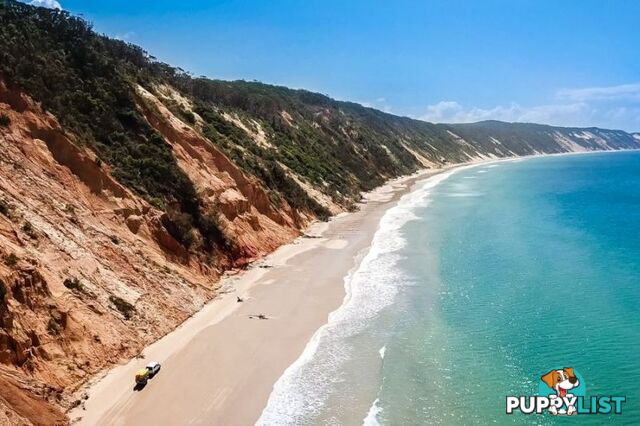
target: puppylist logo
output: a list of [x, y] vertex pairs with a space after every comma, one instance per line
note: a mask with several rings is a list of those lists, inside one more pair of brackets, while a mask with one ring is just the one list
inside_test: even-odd
[[538, 396], [506, 396], [506, 414], [512, 414], [516, 411], [526, 414], [542, 414], [546, 412], [554, 416], [596, 415], [621, 414], [623, 404], [626, 400], [626, 396], [586, 396], [586, 384], [581, 374], [573, 368], [566, 368], [553, 369], [540, 377]]

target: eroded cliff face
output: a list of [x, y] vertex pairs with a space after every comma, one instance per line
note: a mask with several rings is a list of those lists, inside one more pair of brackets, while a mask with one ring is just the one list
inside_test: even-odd
[[23, 94], [0, 83], [0, 112], [9, 118], [9, 124], [0, 128], [0, 365], [0, 381], [9, 380], [12, 386], [0, 386], [0, 404], [4, 405], [7, 419], [38, 423], [41, 417], [26, 415], [31, 410], [11, 396], [18, 387], [34, 405], [34, 412], [56, 412], [56, 407], [64, 409], [75, 403], [69, 395], [91, 375], [108, 366], [139, 354], [143, 347], [170, 331], [200, 308], [215, 295], [218, 280], [224, 269], [245, 264], [291, 240], [310, 219], [295, 212], [285, 204], [277, 210], [263, 188], [244, 174], [195, 131], [178, 120], [150, 93], [140, 89], [140, 106], [148, 120], [171, 145], [180, 166], [195, 183], [204, 209], [215, 214], [230, 245], [228, 254], [219, 249], [206, 255], [191, 252], [176, 241], [163, 226], [164, 214], [118, 183], [111, 175], [109, 167], [99, 161], [94, 153], [62, 128], [56, 119]]
[[238, 166], [234, 164], [209, 141], [194, 129], [179, 119], [153, 94], [141, 86], [137, 86], [139, 106], [148, 122], [157, 130], [172, 147], [174, 155], [180, 167], [195, 185], [200, 200], [206, 213], [215, 215], [226, 237], [231, 243], [235, 264], [241, 264], [253, 260], [271, 251], [299, 235], [299, 230], [311, 221], [312, 217], [294, 210], [283, 200], [277, 209], [263, 187], [253, 178], [249, 178]]

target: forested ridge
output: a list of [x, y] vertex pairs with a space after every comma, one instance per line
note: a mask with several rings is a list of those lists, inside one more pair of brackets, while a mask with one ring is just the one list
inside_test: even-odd
[[[329, 211], [297, 183], [294, 176], [330, 197], [337, 204], [348, 207], [358, 199], [361, 191], [371, 189], [390, 178], [413, 172], [420, 168], [467, 161], [480, 156], [492, 157], [563, 152], [575, 146], [591, 149], [633, 148], [637, 146], [637, 140], [623, 131], [558, 128], [540, 125], [492, 122], [458, 125], [433, 124], [385, 113], [353, 103], [336, 101], [324, 95], [254, 82], [213, 80], [203, 77], [194, 77], [182, 70], [157, 61], [140, 47], [95, 33], [90, 23], [65, 11], [33, 7], [11, 0], [1, 0], [0, 5], [0, 76], [6, 83], [27, 93], [58, 118], [77, 143], [89, 145], [103, 162], [111, 166], [116, 179], [156, 206], [167, 211], [172, 232], [183, 244], [190, 245], [189, 230], [196, 227], [209, 244], [222, 244], [224, 240], [213, 217], [202, 212], [194, 185], [180, 168], [163, 138], [143, 117], [137, 104], [136, 89], [139, 85], [155, 94], [161, 86], [170, 86], [190, 101], [192, 109], [164, 97], [167, 107], [188, 125], [192, 126], [245, 171], [260, 181], [276, 204], [285, 200], [292, 207], [325, 219]], [[257, 144], [246, 129], [264, 132], [265, 143]], [[229, 121], [230, 115], [237, 118], [237, 122]]]
[[[35, 7], [12, 0], [0, 0], [0, 424], [68, 424], [63, 413], [87, 399], [80, 387], [104, 369], [143, 354], [142, 349], [174, 329], [217, 295], [234, 291], [233, 277], [226, 283], [219, 279], [231, 269], [239, 270], [299, 237], [307, 224], [356, 207], [361, 195], [390, 179], [423, 169], [486, 159], [565, 152], [640, 148], [640, 135], [597, 128], [566, 128], [543, 125], [489, 121], [467, 124], [435, 124], [383, 112], [313, 92], [248, 81], [223, 81], [197, 76], [159, 61], [140, 47], [96, 33], [90, 23], [65, 11]], [[215, 46], [203, 46], [203, 51], [215, 53]]]

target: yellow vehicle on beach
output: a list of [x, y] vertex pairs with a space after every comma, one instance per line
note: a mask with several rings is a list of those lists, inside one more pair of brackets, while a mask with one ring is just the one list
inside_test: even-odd
[[149, 369], [145, 368], [137, 371], [135, 377], [135, 382], [138, 384], [143, 385], [141, 384], [146, 384], [148, 380], [151, 373], [150, 373]]
[[161, 366], [159, 362], [153, 361], [148, 364], [145, 368], [137, 371], [135, 377], [136, 384], [141, 385], [145, 385], [149, 379], [156, 375], [160, 370]]

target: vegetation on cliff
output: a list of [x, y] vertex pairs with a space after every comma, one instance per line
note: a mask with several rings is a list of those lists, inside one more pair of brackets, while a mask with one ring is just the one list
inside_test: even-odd
[[[193, 105], [190, 110], [165, 97], [168, 107], [187, 124], [197, 129], [247, 173], [253, 175], [265, 186], [276, 205], [284, 199], [294, 208], [311, 212], [318, 217], [327, 217], [328, 210], [305, 191], [293, 177], [297, 177], [345, 207], [359, 198], [360, 191], [372, 189], [389, 178], [412, 172], [423, 166], [462, 162], [481, 155], [498, 157], [546, 152], [561, 152], [569, 149], [559, 136], [587, 149], [603, 149], [610, 140], [613, 147], [631, 147], [638, 143], [628, 133], [592, 130], [593, 139], [574, 136], [581, 129], [566, 129], [535, 125], [487, 122], [470, 125], [437, 125], [388, 114], [353, 103], [336, 101], [320, 94], [252, 82], [238, 81], [233, 82], [196, 78], [184, 71], [159, 62], [139, 47], [95, 33], [89, 23], [64, 11], [32, 7], [10, 0], [1, 0], [0, 8], [0, 76], [25, 91], [58, 117], [66, 128], [78, 137], [76, 142], [89, 144], [112, 169], [115, 177], [153, 203], [170, 213], [172, 233], [186, 245], [190, 245], [189, 229], [196, 227], [210, 242], [219, 243], [223, 238], [219, 229], [201, 213], [196, 190], [177, 163], [168, 144], [144, 119], [136, 106], [135, 85], [141, 85], [153, 93], [161, 85], [172, 86]], [[246, 129], [264, 132], [265, 143], [258, 145]], [[228, 120], [230, 115], [237, 118], [236, 122]]]
[[[424, 168], [484, 158], [584, 150], [639, 148], [640, 135], [594, 128], [582, 129], [495, 122], [450, 125], [429, 123], [397, 116], [311, 92], [245, 81], [222, 81], [199, 77], [157, 61], [139, 47], [95, 33], [88, 22], [62, 11], [38, 8], [11, 0], [0, 0], [0, 259], [0, 365], [0, 383], [13, 374], [34, 379], [20, 389], [56, 406], [69, 407], [68, 393], [94, 373], [124, 357], [136, 356], [140, 349], [190, 316], [217, 292], [216, 280], [227, 267], [244, 265], [294, 238], [308, 221], [350, 208], [364, 190], [371, 189], [388, 179]], [[18, 414], [33, 411], [28, 404], [14, 409]], [[13, 388], [0, 386], [7, 392], [18, 394]], [[0, 412], [5, 397], [0, 391]], [[41, 412], [52, 418], [46, 406]]]
[[[188, 245], [188, 231], [194, 226], [204, 231], [211, 227], [200, 214], [196, 192], [193, 185], [176, 163], [170, 147], [137, 111], [132, 83], [143, 78], [144, 68], [151, 62], [140, 48], [96, 34], [88, 23], [63, 11], [33, 7], [12, 1], [2, 1], [0, 5], [0, 76], [9, 83], [28, 93], [56, 116], [66, 128], [76, 136], [77, 143], [90, 145], [104, 162], [112, 166], [115, 177], [157, 206], [167, 210], [173, 224], [170, 228], [176, 238]], [[214, 232], [204, 236], [215, 239], [220, 232]]]

